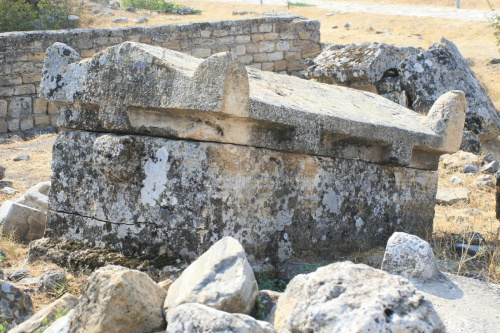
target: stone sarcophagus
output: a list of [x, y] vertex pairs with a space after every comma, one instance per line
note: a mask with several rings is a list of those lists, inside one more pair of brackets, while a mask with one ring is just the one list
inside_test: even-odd
[[32, 253], [47, 253], [58, 246], [57, 260], [74, 263], [79, 257], [77, 252], [104, 249], [147, 262], [158, 268], [181, 265], [194, 259], [220, 238], [230, 235], [242, 242], [255, 269], [263, 269], [288, 261], [314, 258], [331, 259], [347, 252], [383, 244], [396, 229], [423, 236], [432, 230], [437, 179], [436, 170], [440, 154], [457, 151], [461, 140], [466, 105], [464, 94], [458, 90], [443, 95], [426, 117], [400, 106], [374, 94], [342, 87], [331, 86], [245, 67], [232, 53], [221, 53], [204, 60], [161, 48], [128, 42], [107, 49], [85, 60], [64, 44], [54, 44], [47, 52], [41, 86], [41, 97], [55, 101], [60, 110], [59, 123], [64, 128], [54, 144], [52, 186], [45, 238], [32, 245]]

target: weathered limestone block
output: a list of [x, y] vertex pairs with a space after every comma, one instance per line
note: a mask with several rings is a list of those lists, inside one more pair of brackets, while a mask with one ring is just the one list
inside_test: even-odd
[[29, 296], [13, 284], [9, 282], [0, 280], [0, 306], [1, 304], [0, 319], [0, 323], [8, 322], [7, 329], [9, 329], [21, 323], [29, 318], [33, 315], [34, 311], [31, 299]]
[[[73, 49], [58, 43], [48, 49], [41, 85], [41, 97], [54, 100], [60, 111], [60, 124], [72, 131], [63, 131], [54, 144], [52, 184], [46, 240], [32, 245], [33, 251], [43, 255], [50, 243], [57, 247], [67, 241], [78, 243], [77, 248], [112, 248], [128, 255], [151, 261], [158, 267], [193, 261], [219, 239], [230, 234], [244, 245], [252, 265], [276, 265], [292, 257], [299, 260], [312, 254], [331, 259], [338, 253], [383, 244], [397, 227], [422, 236], [432, 228], [437, 178], [436, 170], [440, 154], [458, 150], [465, 113], [465, 95], [461, 92], [450, 92], [441, 97], [432, 113], [427, 117], [392, 103], [374, 94], [246, 68], [230, 53], [217, 54], [203, 60], [169, 50], [128, 42], [105, 50], [82, 61]], [[60, 263], [66, 262], [61, 253], [76, 259], [76, 251], [51, 251]]]
[[[397, 72], [393, 73], [401, 61], [408, 57], [419, 53], [418, 48], [408, 47], [400, 48], [385, 44], [369, 42], [371, 43], [354, 43], [347, 45], [333, 45], [322, 51], [320, 55], [313, 59], [313, 64], [307, 70], [307, 77], [322, 82], [349, 86], [359, 88], [365, 87], [365, 88], [375, 92], [374, 87], [376, 83], [386, 77], [390, 77], [397, 76]], [[386, 88], [387, 92], [395, 90]]]
[[440, 275], [432, 249], [430, 244], [416, 236], [407, 234], [402, 232], [395, 232], [389, 239], [386, 248], [382, 265], [382, 270], [389, 272], [389, 273], [399, 275], [409, 279], [429, 279], [438, 278]]
[[417, 55], [413, 55], [407, 58], [399, 64], [398, 70], [401, 74], [401, 84], [403, 89], [407, 91], [412, 101], [412, 109], [426, 114], [438, 98], [445, 92], [456, 89], [466, 92], [467, 104], [465, 128], [478, 136], [482, 141], [496, 137], [500, 132], [500, 115], [494, 106], [491, 100], [462, 55], [454, 43], [442, 37], [441, 43], [434, 44], [427, 50]]
[[27, 320], [22, 323], [8, 332], [17, 333], [31, 333], [35, 332], [44, 326], [48, 323], [53, 322], [57, 315], [62, 311], [67, 311], [75, 308], [78, 303], [78, 298], [71, 294], [69, 292], [57, 300], [40, 310], [34, 315]]
[[71, 318], [70, 332], [93, 332], [97, 333], [112, 332], [153, 332], [166, 328], [162, 313], [162, 307], [166, 292], [161, 288], [145, 273], [118, 266], [107, 266], [94, 272], [90, 278], [87, 286]]
[[40, 210], [7, 200], [2, 205], [0, 208], [0, 225], [2, 228], [2, 232], [7, 235], [12, 233], [21, 241], [30, 241], [44, 237], [43, 236], [46, 223], [46, 214]]
[[257, 320], [247, 315], [239, 314], [232, 314], [222, 311], [200, 304], [182, 304], [174, 310], [167, 326], [167, 333], [189, 333], [206, 332], [223, 333], [227, 332], [250, 333], [274, 333], [275, 331], [271, 324]]
[[246, 257], [243, 247], [233, 237], [225, 237], [215, 244], [188, 267], [174, 283], [170, 286], [164, 306], [168, 323], [175, 308], [184, 303], [200, 303], [225, 312], [249, 314], [253, 308], [258, 291], [258, 287], [251, 267]]
[[445, 327], [430, 301], [420, 294], [417, 290], [407, 279], [389, 274], [362, 264], [354, 264], [350, 262], [339, 262], [320, 268], [315, 272], [305, 275], [298, 275], [289, 283], [285, 291], [278, 301], [272, 321], [277, 332], [445, 332]]

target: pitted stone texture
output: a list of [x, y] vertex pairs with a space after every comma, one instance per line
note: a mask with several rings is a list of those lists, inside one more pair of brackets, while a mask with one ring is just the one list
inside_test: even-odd
[[[255, 146], [290, 152], [362, 160], [386, 164], [408, 166], [425, 169], [436, 169], [438, 155], [445, 152], [454, 152], [457, 148], [449, 142], [460, 143], [465, 107], [464, 96], [457, 94], [447, 95], [448, 103], [437, 103], [434, 116], [426, 117], [372, 94], [342, 87], [323, 85], [289, 76], [278, 75], [247, 68], [231, 53], [219, 53], [202, 60], [173, 51], [132, 42], [127, 42], [102, 51], [91, 58], [65, 65], [53, 64], [61, 54], [61, 44], [49, 49], [41, 87], [43, 97], [54, 100], [61, 109], [60, 123], [63, 127], [81, 130], [138, 134]], [[448, 120], [441, 131], [437, 123]]]
[[0, 225], [4, 234], [8, 234], [12, 233], [21, 241], [30, 241], [41, 238], [43, 237], [46, 223], [46, 214], [37, 209], [20, 204], [7, 200], [2, 205], [0, 208]]
[[135, 332], [153, 332], [166, 328], [162, 313], [162, 307], [165, 296], [165, 292], [145, 273], [116, 266], [107, 266], [94, 272], [90, 278], [85, 291], [82, 295], [71, 319], [70, 332], [120, 333]]
[[[313, 59], [313, 65], [307, 68], [307, 77], [321, 82], [344, 85], [352, 87], [364, 87], [375, 86], [376, 83], [391, 73], [387, 74], [388, 71], [396, 69], [401, 61], [408, 57], [420, 53], [417, 48], [410, 47], [400, 48], [385, 44], [369, 42], [371, 43], [355, 43], [347, 45], [333, 45], [322, 51], [322, 53]], [[385, 86], [385, 88], [381, 88], [379, 93], [388, 93], [394, 91], [394, 88], [388, 88], [391, 84]], [[397, 70], [395, 74], [397, 77]]]
[[206, 252], [184, 270], [180, 277], [170, 286], [164, 306], [167, 316], [167, 321], [170, 322], [176, 307], [185, 303], [198, 303], [207, 305], [215, 309], [231, 313], [237, 313], [250, 314], [255, 302], [258, 291], [258, 287], [251, 267], [246, 257], [244, 249], [238, 241], [231, 237], [225, 237], [216, 243]]
[[232, 314], [214, 309], [205, 305], [191, 303], [193, 304], [183, 304], [174, 309], [169, 321], [166, 333], [194, 333], [203, 332], [224, 333], [228, 332], [249, 333], [274, 333], [275, 331], [271, 324], [257, 320], [247, 315], [239, 314]]
[[[333, 259], [332, 253], [349, 253], [355, 249], [384, 245], [396, 227], [424, 236], [432, 227], [437, 176], [434, 172], [374, 164], [360, 161], [317, 157], [233, 145], [152, 138], [131, 135], [123, 136], [72, 131], [60, 133], [54, 145], [53, 160], [53, 175], [49, 216], [46, 237], [53, 238], [62, 237], [81, 242], [84, 247], [107, 246], [118, 249], [127, 255], [173, 264], [178, 260], [191, 262], [224, 235], [232, 235], [243, 244], [253, 264], [268, 262], [277, 264], [292, 257], [300, 260], [314, 253], [320, 257]], [[118, 144], [110, 148], [113, 156], [131, 156], [105, 168], [93, 158], [103, 142], [121, 142], [125, 140], [134, 143], [129, 145]], [[116, 180], [125, 163], [141, 167], [118, 181]], [[123, 147], [131, 150], [125, 155], [118, 152]]]
[[0, 323], [8, 322], [7, 328], [11, 328], [21, 323], [29, 318], [33, 315], [34, 311], [31, 298], [21, 290], [13, 284], [9, 282], [0, 280], [0, 303], [1, 307], [0, 316]]
[[412, 109], [426, 114], [438, 98], [445, 92], [456, 89], [466, 92], [467, 96], [467, 104], [465, 128], [484, 140], [496, 137], [500, 132], [500, 116], [488, 95], [456, 46], [449, 40], [442, 38], [441, 44], [436, 43], [427, 50], [417, 55], [410, 56], [400, 63], [398, 67], [402, 80], [402, 88], [406, 90], [413, 102]]
[[[22, 323], [8, 332], [15, 333], [27, 333], [38, 332], [39, 329], [43, 327], [48, 323], [54, 322], [54, 320], [58, 314], [62, 311], [67, 311], [75, 308], [78, 303], [78, 298], [71, 294], [68, 293], [63, 296], [57, 300], [46, 306], [40, 310], [34, 315], [27, 320]], [[43, 332], [47, 332], [46, 330]]]
[[423, 297], [407, 279], [389, 274], [362, 264], [356, 265], [350, 262], [342, 262], [333, 264], [320, 268], [316, 272], [305, 275], [298, 275], [288, 285], [285, 291], [278, 301], [276, 311], [273, 318], [274, 326], [277, 332], [434, 332], [445, 332], [445, 327], [429, 300]]
[[426, 280], [440, 277], [440, 275], [431, 246], [425, 241], [416, 236], [407, 234], [402, 232], [395, 232], [389, 239], [385, 251], [384, 258], [382, 264], [382, 270], [389, 272], [389, 273], [399, 275], [409, 279], [422, 279]]

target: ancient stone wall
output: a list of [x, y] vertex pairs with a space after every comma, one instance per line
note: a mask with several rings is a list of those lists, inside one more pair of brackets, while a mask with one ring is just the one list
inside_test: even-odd
[[9, 33], [0, 34], [0, 136], [27, 133], [55, 127], [57, 122], [57, 109], [50, 103], [37, 97], [45, 53], [46, 49], [55, 42], [63, 42], [78, 51], [84, 58], [88, 57], [105, 48], [127, 41], [135, 41], [179, 51], [200, 58], [206, 58], [215, 53], [229, 51], [236, 55], [246, 65], [266, 71], [272, 71], [296, 75], [305, 68], [303, 59], [316, 56], [320, 51], [320, 25], [318, 21], [308, 20], [295, 16], [285, 17], [251, 18], [243, 20], [176, 24], [146, 27], [134, 27], [103, 29], [87, 29]]

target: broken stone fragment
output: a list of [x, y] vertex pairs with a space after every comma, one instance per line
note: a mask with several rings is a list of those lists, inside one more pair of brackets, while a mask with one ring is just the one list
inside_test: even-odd
[[[73, 295], [67, 292], [65, 295], [38, 311], [37, 313], [19, 325], [15, 327], [8, 332], [15, 333], [19, 333], [36, 332], [43, 327], [46, 327], [47, 323], [51, 323], [55, 321], [56, 317], [63, 313], [67, 312], [72, 309], [75, 308], [78, 303], [78, 298]], [[47, 332], [45, 329], [43, 332]]]
[[30, 188], [24, 195], [24, 200], [20, 203], [38, 209], [43, 212], [46, 212], [48, 209], [48, 196], [50, 189], [51, 183], [50, 181], [46, 181], [38, 184]]
[[446, 188], [439, 186], [437, 191], [436, 198], [436, 203], [440, 205], [452, 205], [461, 202], [468, 202], [469, 198], [470, 191], [465, 188]]
[[479, 168], [477, 166], [473, 165], [466, 165], [462, 170], [462, 172], [468, 174], [475, 173], [479, 172]]
[[50, 270], [43, 273], [40, 278], [40, 282], [38, 285], [38, 292], [48, 292], [57, 294], [58, 290], [64, 289], [64, 285], [66, 282], [66, 273], [62, 270]]
[[496, 173], [499, 169], [499, 164], [497, 161], [493, 161], [483, 166], [480, 171], [492, 174]]
[[46, 214], [37, 209], [13, 202], [14, 201], [7, 200], [0, 207], [0, 225], [4, 234], [8, 234], [12, 233], [21, 241], [30, 241], [42, 238], [44, 233], [46, 222]]
[[170, 286], [164, 306], [167, 316], [167, 322], [169, 322], [173, 312], [178, 305], [185, 303], [197, 303], [204, 304], [215, 309], [231, 313], [251, 314], [258, 291], [258, 287], [251, 267], [246, 257], [244, 249], [238, 241], [231, 237], [224, 237], [216, 243], [206, 252], [184, 270], [180, 277]]
[[165, 323], [162, 313], [162, 307], [166, 292], [161, 288], [145, 273], [118, 266], [106, 266], [94, 272], [90, 278], [85, 291], [82, 295], [71, 319], [70, 332], [120, 333], [147, 332], [159, 331], [165, 328]]
[[438, 278], [440, 275], [431, 246], [425, 241], [416, 236], [407, 234], [402, 232], [395, 232], [388, 240], [381, 269], [389, 273], [399, 275], [409, 279], [423, 279], [425, 280]]
[[68, 312], [68, 314], [58, 319], [43, 332], [45, 333], [69, 333], [71, 320], [75, 310], [73, 309]]
[[0, 280], [0, 302], [1, 306], [0, 317], [0, 323], [4, 323], [7, 322], [7, 330], [21, 323], [29, 318], [33, 315], [34, 311], [31, 298], [21, 290], [13, 284], [9, 282]]
[[434, 309], [431, 302], [419, 293], [415, 287], [405, 278], [387, 273], [362, 264], [354, 264], [350, 262], [339, 262], [320, 268], [315, 272], [305, 275], [298, 275], [289, 283], [283, 295], [279, 298], [273, 320], [274, 326], [277, 332], [418, 332], [445, 332], [445, 327], [439, 316]]
[[271, 324], [266, 322], [257, 320], [247, 315], [241, 314], [232, 314], [212, 308], [203, 304], [190, 303], [180, 305], [174, 309], [170, 317], [167, 328], [167, 333], [194, 333], [203, 332], [224, 333], [228, 332], [249, 333], [274, 333], [275, 331]]
[[5, 167], [1, 166], [0, 167], [0, 180], [3, 179], [4, 179], [5, 175], [5, 169], [6, 171]]

